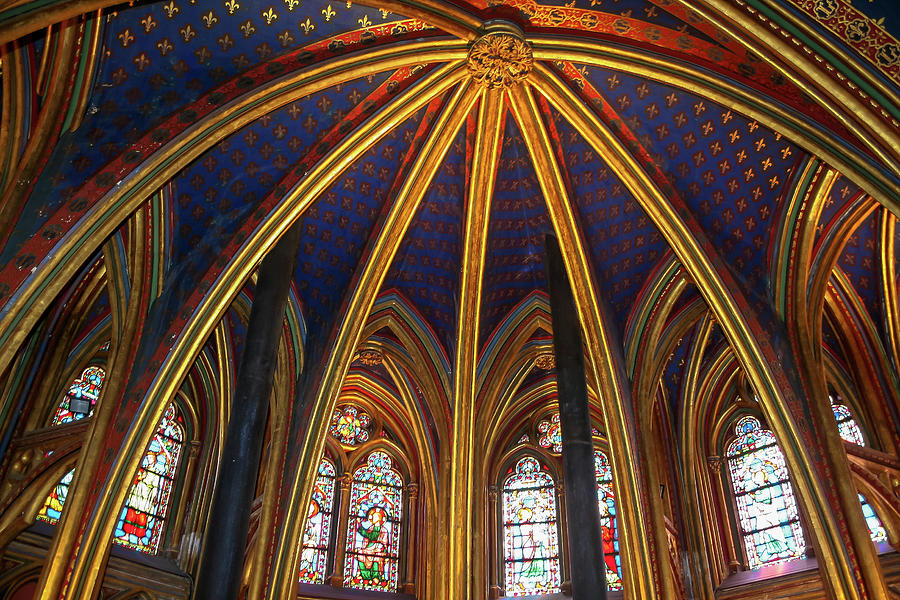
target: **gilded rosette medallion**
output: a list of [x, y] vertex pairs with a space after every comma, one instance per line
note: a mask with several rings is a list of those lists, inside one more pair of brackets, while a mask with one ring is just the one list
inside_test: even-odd
[[533, 55], [531, 45], [519, 37], [506, 33], [488, 33], [475, 41], [471, 46], [468, 53], [468, 69], [473, 79], [490, 88], [506, 87], [517, 83], [525, 79], [532, 69], [533, 61]]

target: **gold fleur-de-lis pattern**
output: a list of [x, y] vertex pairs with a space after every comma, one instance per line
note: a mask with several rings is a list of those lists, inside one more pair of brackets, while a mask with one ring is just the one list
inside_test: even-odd
[[[168, 0], [156, 5], [144, 5], [110, 13], [109, 20], [127, 22], [127, 26], [114, 29], [116, 48], [133, 52], [127, 60], [130, 68], [115, 60], [120, 66], [113, 78], [120, 83], [126, 81], [136, 68], [141, 73], [154, 56], [169, 57], [177, 78], [199, 66], [218, 70], [213, 79], [221, 80], [226, 67], [245, 69], [256, 61], [270, 57], [276, 51], [340, 33], [364, 30], [381, 35], [401, 35], [425, 26], [421, 24], [381, 30], [383, 24], [401, 20], [401, 16], [383, 10], [354, 5], [352, 0], [222, 0], [221, 4], [203, 3], [196, 0]], [[107, 46], [105, 55], [110, 59], [116, 50]], [[140, 9], [141, 15], [133, 14]]]

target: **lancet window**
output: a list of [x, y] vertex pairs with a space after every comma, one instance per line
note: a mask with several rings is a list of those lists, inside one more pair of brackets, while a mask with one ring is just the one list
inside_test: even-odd
[[113, 542], [145, 553], [155, 553], [159, 545], [176, 471], [183, 447], [184, 439], [183, 420], [171, 403], [167, 408], [141, 462], [115, 528]]
[[505, 582], [507, 595], [515, 596], [558, 592], [561, 581], [559, 540], [555, 483], [547, 468], [535, 457], [525, 456], [509, 469], [502, 490], [502, 516]]
[[595, 451], [594, 456], [601, 524], [601, 531], [606, 571], [607, 589], [612, 590], [619, 590], [623, 589], [621, 574], [621, 563], [615, 493], [614, 495], [612, 472], [607, 456], [602, 451]]
[[380, 415], [361, 405], [350, 403], [341, 405], [334, 411], [329, 427], [330, 440], [326, 456], [320, 461], [302, 540], [299, 579], [302, 584], [328, 584], [360, 590], [394, 592], [412, 589], [411, 574], [404, 549], [414, 532], [408, 531], [410, 514], [416, 511], [417, 485], [407, 480], [408, 464], [393, 432], [387, 430]]
[[308, 511], [306, 525], [304, 532], [301, 552], [299, 577], [301, 582], [320, 584], [325, 583], [329, 558], [329, 545], [332, 528], [332, 513], [335, 495], [335, 468], [332, 462], [327, 458], [323, 458], [319, 466], [318, 473]]
[[354, 472], [350, 496], [344, 572], [344, 583], [346, 587], [370, 590], [388, 591], [397, 589], [399, 572], [399, 548], [402, 511], [403, 481], [401, 475], [394, 469], [390, 456], [383, 451], [375, 451], [368, 455], [366, 463]]
[[746, 416], [737, 421], [735, 428], [736, 437], [728, 447], [726, 452], [743, 539], [749, 567], [753, 569], [802, 557], [805, 551], [805, 543], [798, 512], [783, 455], [772, 432], [762, 428], [759, 420], [751, 416]]
[[[866, 446], [861, 429], [854, 419], [850, 410], [846, 405], [842, 404], [834, 396], [830, 396], [832, 409], [836, 420], [841, 438], [846, 441], [861, 446]], [[873, 542], [881, 542], [887, 539], [885, 530], [879, 518], [863, 495], [858, 494], [865, 520]]]
[[[97, 366], [89, 366], [82, 371], [81, 375], [72, 382], [51, 418], [50, 426], [54, 426], [76, 421], [92, 415], [106, 375], [104, 370]], [[74, 476], [74, 468], [64, 475], [51, 491], [37, 515], [37, 519], [50, 523], [56, 523], [61, 516], [61, 512], [67, 496], [68, 490]]]
[[841, 438], [847, 441], [861, 446], [865, 446], [865, 442], [860, 428], [854, 419], [851, 412], [847, 406], [836, 401], [835, 397], [831, 395], [831, 404], [833, 413], [836, 420]]
[[[138, 469], [114, 530], [113, 542], [146, 553], [154, 553], [158, 550], [176, 472], [184, 443], [184, 428], [183, 419], [173, 404], [168, 406], [163, 416]], [[74, 469], [65, 474], [51, 492], [36, 518], [54, 524], [60, 517], [74, 473]]]
[[873, 542], [882, 542], [887, 540], [887, 536], [886, 531], [881, 521], [870, 505], [862, 494], [857, 494], [861, 504], [864, 518]]

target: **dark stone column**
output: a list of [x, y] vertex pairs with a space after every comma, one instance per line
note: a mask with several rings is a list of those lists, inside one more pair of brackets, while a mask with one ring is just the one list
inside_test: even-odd
[[547, 235], [545, 241], [547, 260], [547, 274], [550, 297], [560, 414], [563, 444], [562, 457], [566, 496], [566, 527], [568, 535], [568, 558], [573, 600], [606, 599], [606, 577], [594, 464], [592, 436], [583, 358], [584, 353], [580, 330], [581, 326], [561, 253], [555, 236]]
[[278, 348], [282, 332], [285, 309], [292, 276], [297, 267], [301, 230], [295, 224], [261, 261], [245, 342], [244, 351], [238, 371], [230, 415], [212, 504], [215, 508], [215, 518], [210, 522], [204, 537], [204, 546], [194, 594], [194, 600], [236, 600], [238, 596], [243, 562], [248, 535], [251, 507], [255, 494]]

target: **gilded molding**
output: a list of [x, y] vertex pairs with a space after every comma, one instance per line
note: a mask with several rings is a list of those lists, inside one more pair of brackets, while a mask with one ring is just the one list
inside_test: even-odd
[[[512, 108], [520, 127], [541, 187], [572, 285], [576, 305], [585, 333], [585, 340], [594, 375], [601, 389], [603, 416], [610, 438], [614, 484], [621, 507], [622, 556], [624, 585], [635, 597], [648, 598], [656, 596], [656, 579], [653, 573], [653, 554], [643, 530], [646, 511], [639, 493], [643, 485], [636, 467], [640, 462], [634, 438], [634, 424], [626, 406], [624, 366], [616, 355], [602, 316], [593, 278], [593, 273], [584, 243], [579, 234], [580, 228], [568, 195], [562, 172], [555, 156], [532, 93], [521, 85], [510, 89]], [[534, 75], [543, 74], [544, 67], [538, 66]], [[536, 85], [545, 83], [543, 77], [537, 80]], [[546, 94], [541, 85], [537, 89]]]
[[450, 451], [449, 514], [449, 528], [447, 544], [449, 570], [446, 586], [447, 598], [470, 598], [478, 595], [470, 574], [477, 551], [474, 542], [475, 515], [473, 511], [476, 498], [473, 457], [477, 452], [474, 437], [478, 347], [472, 340], [478, 340], [484, 261], [487, 243], [488, 215], [494, 188], [503, 127], [503, 92], [497, 88], [481, 90], [471, 174], [465, 200], [465, 212], [462, 247], [466, 249], [461, 269], [459, 288], [459, 306], [455, 354], [453, 365], [452, 418]]
[[[717, 26], [749, 51], [755, 54], [812, 98], [849, 129], [881, 162], [882, 167], [892, 171], [895, 176], [900, 172], [896, 166], [900, 156], [900, 135], [883, 121], [880, 115], [870, 109], [870, 104], [846, 87], [835, 85], [831, 77], [816, 78], [810, 74], [822, 71], [818, 63], [812, 60], [793, 44], [776, 34], [767, 18], [754, 9], [755, 17], [748, 13], [750, 6], [746, 1], [736, 3], [725, 0], [677, 0]], [[868, 114], [875, 118], [864, 118]]]
[[[348, 292], [349, 300], [333, 346], [335, 350], [328, 358], [300, 448], [298, 475], [291, 484], [290, 499], [269, 582], [268, 594], [269, 598], [279, 598], [285, 593], [293, 593], [299, 556], [299, 547], [304, 511], [311, 495], [314, 478], [302, 476], [316, 471], [325, 440], [321, 433], [326, 430], [335, 403], [381, 285], [426, 190], [464, 119], [475, 102], [475, 91], [472, 86], [463, 84], [457, 90], [432, 128], [432, 132], [400, 186], [390, 211], [376, 233], [372, 245], [366, 251], [361, 273], [354, 288]], [[462, 80], [464, 73], [462, 65], [456, 64], [434, 75], [434, 82], [441, 85], [433, 94], [446, 90]], [[409, 106], [398, 105], [412, 115], [429, 97]], [[355, 154], [361, 156], [379, 137], [355, 148]], [[331, 181], [340, 174], [328, 174]]]
[[672, 202], [609, 129], [549, 69], [539, 66], [532, 75], [535, 85], [567, 118], [597, 152], [604, 156], [659, 229], [704, 296], [758, 393], [766, 414], [776, 435], [782, 442], [787, 462], [791, 466], [800, 499], [809, 515], [814, 536], [820, 541], [820, 560], [835, 578], [837, 584], [849, 598], [858, 598], [858, 592], [853, 572], [838, 525], [833, 516], [818, 499], [828, 497], [805, 450], [799, 428], [784, 397], [778, 365], [772, 364], [749, 322], [745, 303], [726, 282], [727, 272], [717, 255], [709, 253], [709, 246], [701, 243], [695, 235], [697, 227], [684, 221]]
[[90, 211], [57, 244], [32, 275], [28, 276], [0, 312], [0, 372], [5, 367], [39, 317], [84, 261], [96, 250], [101, 240], [107, 237], [154, 191], [158, 189], [187, 165], [234, 131], [276, 108], [344, 81], [372, 73], [391, 70], [426, 63], [434, 63], [465, 58], [464, 43], [429, 40], [367, 51], [363, 59], [356, 53], [349, 53], [340, 57], [285, 76], [261, 90], [252, 90], [210, 114], [207, 118], [168, 142], [123, 178], [121, 183], [94, 204], [100, 209]]

